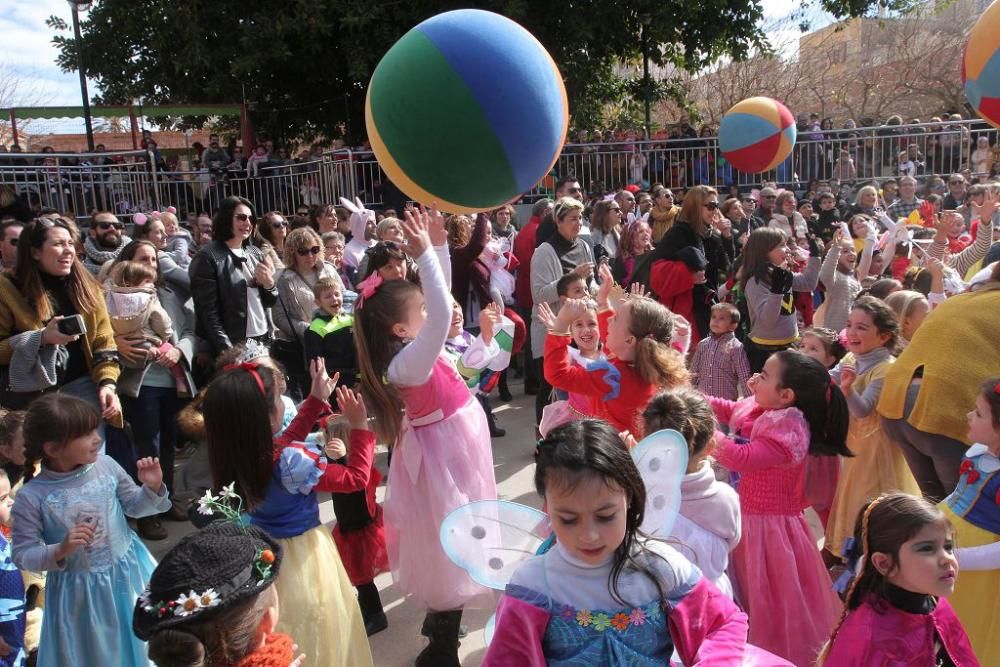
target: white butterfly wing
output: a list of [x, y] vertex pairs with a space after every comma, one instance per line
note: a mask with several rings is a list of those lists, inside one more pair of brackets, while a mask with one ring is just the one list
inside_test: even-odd
[[455, 509], [445, 517], [440, 529], [440, 538], [444, 551], [453, 562], [467, 572], [477, 583], [496, 590], [504, 590], [513, 573], [522, 562], [535, 555], [539, 548], [549, 537], [551, 533], [548, 516], [539, 510], [514, 502], [499, 500], [486, 500], [473, 502]]
[[686, 472], [688, 461], [688, 444], [680, 433], [672, 429], [664, 429], [648, 435], [632, 450], [632, 456], [638, 468], [645, 485], [647, 494], [645, 512], [641, 530], [647, 534], [665, 538], [670, 535], [680, 507], [681, 499], [681, 482]]

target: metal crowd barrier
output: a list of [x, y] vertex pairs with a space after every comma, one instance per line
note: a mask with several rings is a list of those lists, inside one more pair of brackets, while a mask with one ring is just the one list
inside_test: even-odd
[[157, 173], [150, 154], [144, 151], [83, 154], [63, 153], [44, 153], [34, 154], [18, 153], [0, 154], [0, 185], [10, 186], [32, 209], [53, 208], [65, 213], [71, 213], [79, 220], [87, 219], [91, 210], [110, 210], [125, 219], [130, 219], [135, 212], [155, 210], [159, 205], [157, 182]]
[[[997, 131], [977, 121], [800, 132], [795, 148], [785, 162], [765, 174], [741, 174], [723, 159], [715, 136], [613, 143], [567, 144], [549, 177], [522, 198], [527, 202], [550, 194], [556, 178], [574, 175], [588, 191], [611, 191], [632, 183], [645, 187], [658, 182], [677, 189], [704, 183], [722, 189], [735, 185], [744, 190], [772, 181], [784, 186], [818, 180], [855, 184], [896, 178], [900, 152], [907, 151], [914, 154], [918, 177], [933, 174], [945, 175], [968, 169], [973, 175], [985, 174], [992, 164], [1000, 165]], [[0, 154], [0, 184], [10, 184], [33, 205], [51, 207], [85, 218], [92, 208], [108, 209], [124, 217], [172, 204], [181, 212], [202, 211], [213, 214], [224, 197], [237, 194], [251, 200], [258, 211], [278, 210], [291, 215], [299, 206], [339, 202], [339, 197], [359, 197], [370, 208], [384, 208], [386, 177], [371, 151], [336, 150], [324, 153], [320, 159], [258, 169], [256, 173], [193, 171], [160, 173], [144, 151], [88, 155], [72, 154]], [[975, 152], [979, 137], [988, 138], [987, 160]]]

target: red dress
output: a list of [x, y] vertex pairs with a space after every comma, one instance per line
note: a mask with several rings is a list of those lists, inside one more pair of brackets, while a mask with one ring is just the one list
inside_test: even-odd
[[[658, 387], [644, 381], [633, 365], [616, 358], [610, 358], [604, 363], [590, 363], [587, 369], [577, 365], [571, 360], [568, 349], [571, 340], [571, 336], [548, 333], [546, 337], [544, 355], [544, 377], [553, 387], [587, 396], [591, 402], [587, 414], [606, 421], [619, 431], [628, 430], [634, 434], [643, 433], [639, 417]], [[613, 311], [607, 310], [598, 314], [598, 319], [602, 341], [606, 339], [609, 318], [613, 315]]]
[[332, 531], [332, 536], [352, 585], [357, 586], [372, 582], [379, 573], [390, 571], [383, 526], [382, 509], [375, 499], [376, 489], [383, 478], [378, 470], [372, 467], [368, 485], [364, 490], [345, 494], [332, 494], [334, 510], [337, 522]]

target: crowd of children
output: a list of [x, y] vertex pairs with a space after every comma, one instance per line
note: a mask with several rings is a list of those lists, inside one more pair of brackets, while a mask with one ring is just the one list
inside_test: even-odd
[[[380, 227], [359, 202], [346, 202], [355, 234], [343, 249], [343, 265], [364, 272], [349, 287], [331, 273], [310, 284], [315, 309], [302, 337], [309, 383], [298, 406], [291, 401], [284, 371], [254, 339], [230, 352], [194, 402], [212, 479], [195, 510], [208, 524], [176, 545], [158, 565], [126, 520], [168, 511], [172, 492], [156, 457], [139, 458], [133, 477], [102, 451], [99, 414], [83, 400], [51, 392], [34, 400], [26, 411], [0, 413], [0, 523], [11, 530], [0, 537], [0, 665], [235, 665], [373, 665], [368, 637], [386, 629], [388, 620], [375, 577], [390, 572], [396, 593], [426, 613], [413, 655], [417, 667], [457, 665], [463, 610], [497, 607], [494, 633], [483, 658], [484, 665], [825, 665], [1000, 665], [1000, 610], [993, 587], [1000, 577], [1000, 377], [984, 377], [968, 416], [967, 445], [954, 490], [929, 499], [878, 411], [887, 376], [934, 308], [964, 283], [952, 273], [976, 254], [948, 246], [947, 223], [921, 263], [930, 276], [927, 293], [870, 279], [876, 252], [897, 256], [897, 243], [918, 249], [903, 224], [878, 212], [821, 234], [791, 207], [781, 225], [762, 225], [743, 234], [739, 263], [700, 292], [712, 247], [666, 259], [670, 272], [686, 272], [682, 313], [673, 312], [642, 284], [619, 286], [606, 261], [590, 272], [573, 269], [554, 284], [558, 302], [536, 304], [536, 319], [545, 329], [542, 371], [556, 398], [541, 411], [533, 477], [555, 541], [522, 559], [500, 599], [444, 550], [441, 523], [460, 506], [498, 499], [491, 436], [500, 435], [487, 396], [511, 357], [510, 279], [494, 286], [501, 297], [469, 316], [453, 295], [446, 223], [435, 210], [412, 210]], [[106, 299], [114, 332], [141, 337], [143, 349], [169, 351], [177, 326], [157, 300], [157, 273], [143, 262], [122, 260], [109, 267]], [[667, 428], [679, 432], [689, 450], [670, 536], [652, 537], [639, 530], [651, 499], [630, 451], [639, 439]], [[189, 241], [168, 211], [154, 221], [164, 226], [168, 252], [186, 258]], [[990, 234], [999, 199], [991, 195], [977, 208], [980, 234]], [[336, 523], [332, 530], [320, 521], [320, 494], [331, 494]], [[387, 480], [374, 467], [376, 442], [390, 448]], [[718, 221], [718, 195], [698, 191], [707, 218]], [[499, 244], [489, 254], [497, 269], [513, 269]], [[171, 376], [180, 392], [191, 385], [177, 366]], [[645, 268], [656, 288], [666, 274]], [[375, 491], [384, 480], [387, 493], [380, 506]], [[1000, 285], [995, 263], [986, 282]]]

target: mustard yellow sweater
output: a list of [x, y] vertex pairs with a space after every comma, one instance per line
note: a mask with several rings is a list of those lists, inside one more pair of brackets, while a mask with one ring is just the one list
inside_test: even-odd
[[989, 283], [978, 291], [951, 297], [938, 306], [925, 320], [908, 346], [887, 372], [877, 410], [884, 418], [902, 419], [907, 391], [916, 370], [923, 366], [923, 382], [907, 423], [921, 431], [944, 436], [969, 444], [966, 414], [973, 408], [981, 383], [989, 377], [1000, 375], [1000, 344], [996, 341], [1000, 327], [1000, 283]]
[[[13, 334], [42, 329], [46, 325], [37, 316], [35, 309], [30, 305], [12, 281], [9, 274], [0, 274], [0, 365], [9, 365], [12, 355], [12, 351], [8, 338]], [[93, 312], [81, 312], [87, 331], [81, 342], [87, 365], [94, 383], [100, 385], [103, 380], [117, 381], [120, 373], [118, 361], [103, 361], [95, 365], [95, 353], [107, 351], [117, 351], [107, 310], [102, 301], [100, 307]]]

